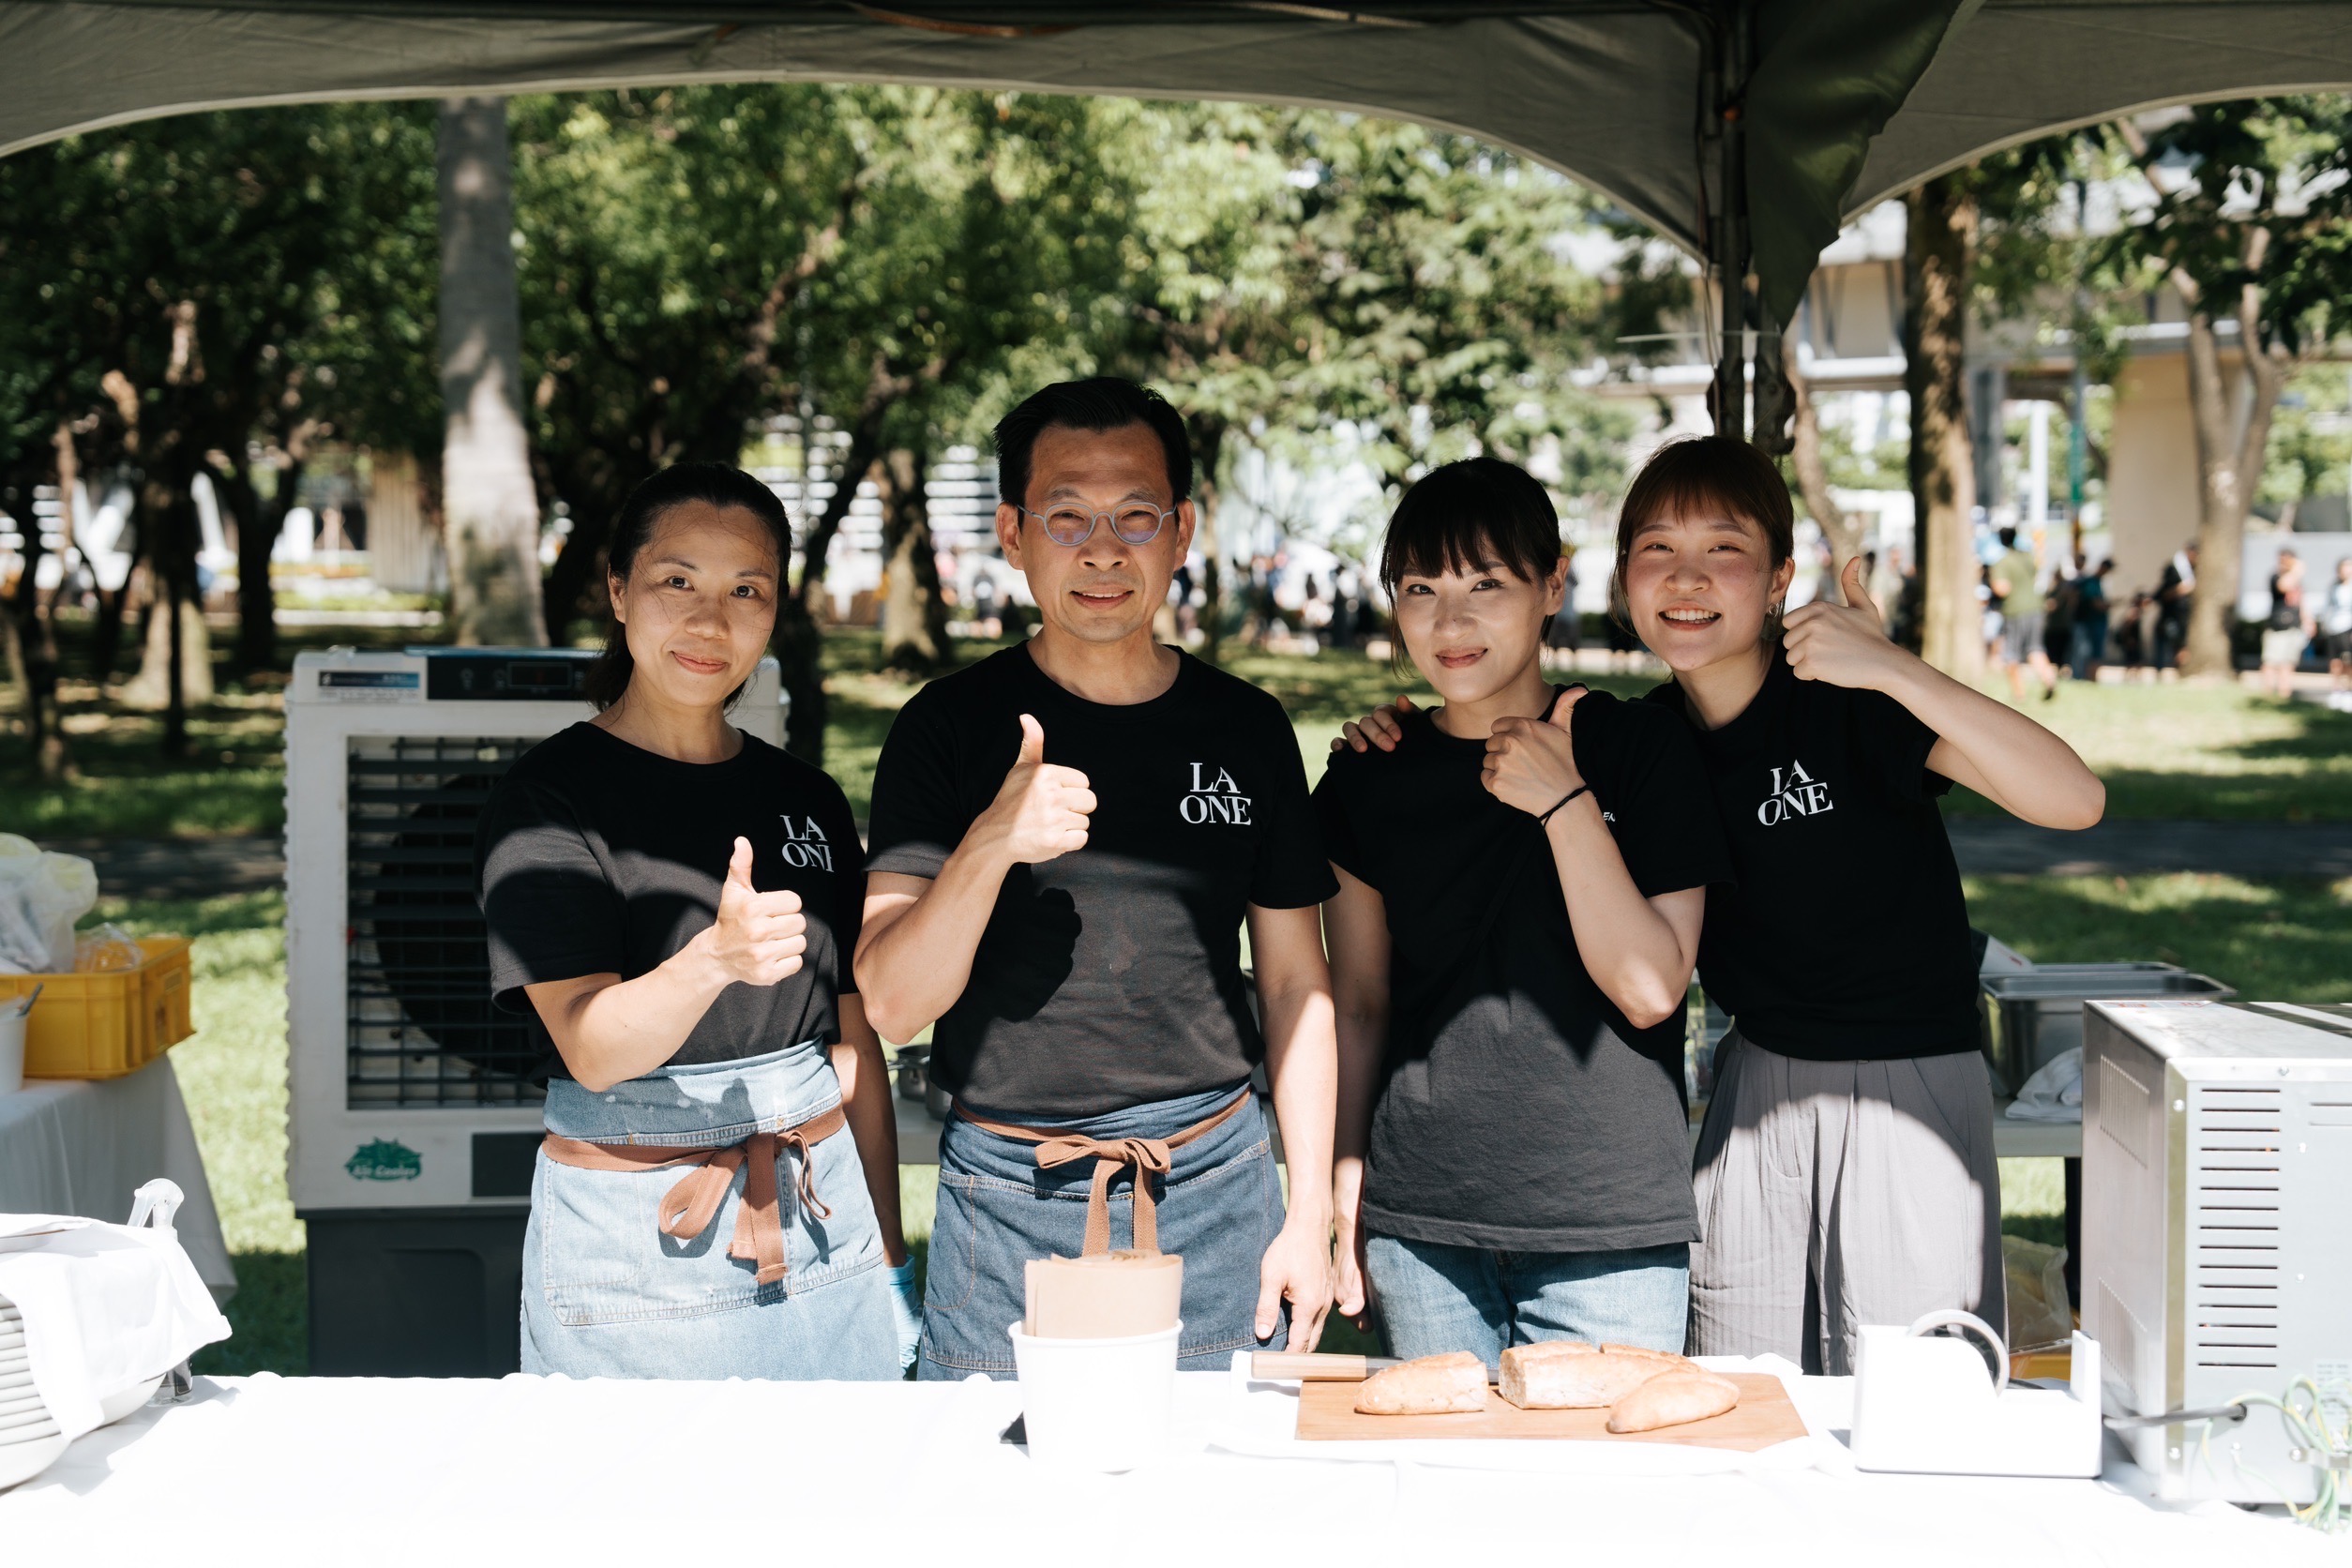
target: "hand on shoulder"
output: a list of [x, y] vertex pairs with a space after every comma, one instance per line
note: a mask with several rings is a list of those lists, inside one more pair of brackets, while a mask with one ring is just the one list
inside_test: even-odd
[[1349, 721], [1344, 725], [1342, 736], [1331, 741], [1330, 750], [1335, 754], [1346, 747], [1361, 754], [1375, 748], [1392, 752], [1403, 737], [1400, 716], [1416, 710], [1409, 696], [1400, 695], [1394, 703], [1378, 706], [1359, 721]]

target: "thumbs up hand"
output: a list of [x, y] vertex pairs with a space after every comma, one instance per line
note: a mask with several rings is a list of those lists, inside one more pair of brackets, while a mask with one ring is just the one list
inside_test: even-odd
[[1043, 727], [1026, 713], [1019, 717], [1022, 737], [1015, 763], [1008, 772], [994, 802], [975, 823], [973, 832], [999, 840], [1005, 855], [1016, 864], [1038, 864], [1083, 848], [1087, 842], [1089, 819], [1097, 803], [1084, 773], [1045, 761]]
[[1590, 692], [1578, 686], [1562, 693], [1547, 715], [1541, 718], [1507, 717], [1497, 721], [1488, 739], [1482, 777], [1485, 787], [1500, 801], [1533, 815], [1540, 815], [1584, 782], [1574, 755], [1571, 710]]
[[800, 897], [792, 890], [761, 893], [752, 884], [753, 850], [747, 839], [736, 837], [715, 923], [696, 939], [728, 981], [763, 987], [775, 984], [800, 970], [807, 945], [807, 923]]
[[1911, 656], [1889, 640], [1879, 611], [1863, 585], [1864, 562], [1858, 555], [1847, 562], [1840, 580], [1843, 606], [1817, 599], [1789, 612], [1784, 622], [1784, 654], [1797, 677], [1847, 687], [1883, 689]]

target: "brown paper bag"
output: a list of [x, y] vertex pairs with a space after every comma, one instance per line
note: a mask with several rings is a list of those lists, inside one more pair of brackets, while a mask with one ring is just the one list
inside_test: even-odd
[[1121, 1251], [1076, 1259], [1057, 1257], [1027, 1262], [1024, 1333], [1035, 1338], [1114, 1338], [1163, 1332], [1178, 1323], [1181, 1309], [1182, 1259], [1176, 1255]]

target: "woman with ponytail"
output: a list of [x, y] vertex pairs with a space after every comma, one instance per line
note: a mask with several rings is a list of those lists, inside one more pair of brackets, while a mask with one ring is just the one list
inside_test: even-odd
[[912, 1268], [899, 1232], [895, 1130], [883, 1062], [851, 974], [863, 899], [864, 858], [846, 798], [828, 776], [734, 728], [725, 717], [769, 643], [790, 549], [790, 521], [772, 491], [724, 464], [682, 464], [654, 475], [631, 494], [616, 522], [607, 573], [613, 624], [587, 686], [598, 714], [526, 752], [498, 787], [477, 833], [476, 865], [496, 1003], [524, 1017], [544, 1050], [547, 1135], [537, 1161], [524, 1255], [521, 1366], [528, 1372], [643, 1378], [887, 1379], [899, 1375], [913, 1344]]

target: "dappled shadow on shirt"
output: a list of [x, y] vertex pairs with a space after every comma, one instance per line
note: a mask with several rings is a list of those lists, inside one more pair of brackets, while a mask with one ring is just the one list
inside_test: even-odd
[[997, 905], [999, 918], [991, 922], [973, 954], [973, 970], [988, 972], [996, 1009], [1004, 1018], [1026, 1022], [1044, 1009], [1072, 974], [1084, 925], [1070, 891], [1059, 886], [1040, 886], [1025, 866], [1008, 877]]

